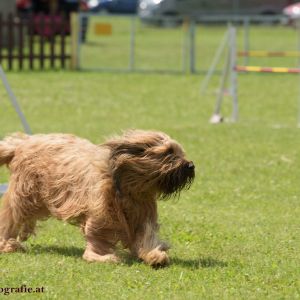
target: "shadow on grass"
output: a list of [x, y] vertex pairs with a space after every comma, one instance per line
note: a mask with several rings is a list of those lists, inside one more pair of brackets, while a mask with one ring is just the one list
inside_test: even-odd
[[228, 263], [223, 261], [218, 260], [211, 257], [202, 258], [196, 259], [183, 259], [176, 257], [175, 257], [171, 260], [171, 264], [174, 265], [183, 267], [191, 269], [211, 268], [223, 268], [228, 266]]
[[[228, 263], [223, 261], [218, 260], [211, 257], [202, 258], [194, 259], [184, 259], [176, 257], [171, 257], [171, 265], [183, 267], [190, 269], [213, 268], [223, 268], [228, 266]], [[82, 248], [71, 246], [59, 246], [51, 245], [53, 246], [41, 245], [35, 245], [27, 252], [32, 255], [39, 254], [51, 254], [60, 255], [79, 258], [83, 256], [84, 248]], [[123, 253], [118, 253], [121, 258], [123, 264], [130, 266], [142, 262], [133, 257], [128, 253], [121, 252]]]
[[[172, 257], [171, 255], [171, 261], [170, 266], [178, 266], [194, 270], [204, 268], [223, 268], [228, 266], [228, 263], [223, 261], [218, 260], [210, 257], [205, 258], [193, 259], [183, 259], [176, 257]], [[133, 257], [129, 255], [125, 256], [123, 254], [122, 261], [123, 263], [129, 266], [131, 266], [138, 263], [142, 263], [142, 261]], [[160, 267], [156, 268], [160, 270]]]
[[53, 246], [41, 245], [34, 245], [29, 249], [28, 254], [45, 254], [45, 253], [49, 254], [62, 255], [72, 257], [82, 257], [84, 250], [84, 248], [82, 248], [71, 246], [67, 246], [65, 247], [61, 246], [57, 246], [51, 245]]

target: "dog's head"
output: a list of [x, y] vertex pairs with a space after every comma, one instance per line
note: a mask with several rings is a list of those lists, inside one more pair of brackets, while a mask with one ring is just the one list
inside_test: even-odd
[[187, 160], [184, 152], [181, 146], [175, 141], [165, 134], [161, 132], [134, 130], [129, 130], [124, 135], [109, 140], [103, 145], [111, 149], [110, 162], [111, 172], [116, 189], [120, 194], [127, 193], [133, 194], [146, 193], [154, 193], [163, 197], [168, 197], [174, 194], [178, 194], [181, 190], [190, 186], [195, 176], [195, 167], [192, 161]]

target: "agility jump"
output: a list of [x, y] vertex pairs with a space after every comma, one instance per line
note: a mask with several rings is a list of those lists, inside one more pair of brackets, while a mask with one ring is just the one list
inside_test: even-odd
[[[236, 28], [230, 25], [225, 35], [228, 47], [228, 52], [226, 62], [223, 70], [217, 97], [214, 112], [210, 120], [210, 123], [216, 124], [224, 121], [221, 111], [224, 95], [229, 95], [232, 99], [232, 108], [233, 106], [232, 115], [230, 121], [235, 122], [238, 120], [238, 83], [237, 79], [238, 73], [270, 73], [293, 74], [300, 74], [300, 68], [276, 67], [248, 66], [242, 66], [237, 64], [237, 58], [242, 54], [251, 56], [267, 56], [271, 57], [280, 56], [300, 56], [300, 51], [287, 51], [277, 52], [259, 51], [237, 52], [236, 49]], [[221, 56], [220, 52], [224, 52], [226, 43], [222, 42], [221, 46], [217, 51], [213, 63], [206, 76], [202, 84], [201, 89], [202, 93], [204, 91], [208, 83]], [[300, 125], [300, 112], [299, 114], [298, 125]]]

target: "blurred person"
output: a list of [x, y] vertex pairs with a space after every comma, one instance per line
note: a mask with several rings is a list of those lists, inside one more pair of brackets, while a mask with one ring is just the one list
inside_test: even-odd
[[31, 11], [32, 7], [32, 1], [30, 0], [17, 0], [16, 3], [18, 12], [23, 13], [27, 13]]

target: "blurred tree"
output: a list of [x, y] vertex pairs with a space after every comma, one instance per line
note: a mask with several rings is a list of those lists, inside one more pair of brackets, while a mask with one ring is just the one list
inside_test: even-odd
[[16, 11], [16, 1], [0, 0], [0, 11], [2, 14], [7, 15], [9, 13], [15, 13]]
[[[16, 12], [16, 1], [0, 0], [0, 13], [2, 14], [3, 18], [7, 18], [8, 14], [10, 13], [15, 14]], [[2, 39], [1, 43], [2, 47], [7, 47], [8, 43], [8, 36], [7, 32], [3, 32], [1, 37]], [[14, 45], [16, 45], [17, 44], [15, 31], [14, 33], [13, 31], [14, 41]]]

